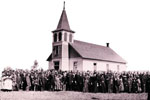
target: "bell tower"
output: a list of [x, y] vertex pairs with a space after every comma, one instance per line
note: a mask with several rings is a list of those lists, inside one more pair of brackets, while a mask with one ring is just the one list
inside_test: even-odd
[[74, 42], [73, 37], [73, 36], [75, 32], [71, 30], [69, 24], [65, 8], [65, 3], [64, 1], [64, 5], [62, 13], [59, 21], [58, 24], [57, 28], [53, 31], [52, 30], [53, 35], [52, 52], [52, 67], [57, 70], [61, 69], [62, 70], [69, 70], [69, 50], [68, 45], [69, 43], [73, 43]]

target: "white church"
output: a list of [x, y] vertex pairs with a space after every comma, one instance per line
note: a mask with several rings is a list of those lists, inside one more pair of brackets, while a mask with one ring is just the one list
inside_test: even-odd
[[57, 27], [56, 30], [52, 31], [53, 35], [52, 52], [48, 58], [47, 60], [49, 63], [49, 69], [63, 70], [63, 71], [67, 70], [68, 72], [69, 70], [76, 71], [88, 71], [86, 70], [93, 71], [106, 71], [110, 70], [119, 72], [127, 70], [126, 69], [126, 61], [121, 57], [114, 51], [109, 47], [109, 43], [105, 46], [98, 45], [81, 41], [77, 40], [74, 39], [75, 32], [72, 30], [70, 28], [66, 12], [65, 7], [66, 6], [64, 6], [59, 22]]

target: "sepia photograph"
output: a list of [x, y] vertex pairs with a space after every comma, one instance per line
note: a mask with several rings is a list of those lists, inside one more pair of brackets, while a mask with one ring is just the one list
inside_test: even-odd
[[81, 0], [52, 0], [54, 1], [46, 0], [0, 0], [0, 100], [150, 100], [150, 44], [150, 1], [148, 0]]

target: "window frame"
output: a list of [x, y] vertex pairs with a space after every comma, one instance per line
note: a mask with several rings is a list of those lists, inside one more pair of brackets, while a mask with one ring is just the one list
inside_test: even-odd
[[109, 68], [109, 64], [106, 64], [106, 70], [109, 71], [110, 69]]
[[64, 41], [67, 41], [67, 33], [65, 31], [64, 36]]
[[69, 34], [69, 42], [72, 42], [72, 34]]
[[57, 42], [57, 33], [54, 33], [54, 42]]
[[59, 32], [58, 35], [58, 40], [61, 41], [62, 41], [62, 32]]

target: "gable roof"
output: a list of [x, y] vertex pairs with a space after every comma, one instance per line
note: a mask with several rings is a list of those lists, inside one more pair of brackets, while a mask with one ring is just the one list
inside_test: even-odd
[[82, 57], [70, 44], [69, 47], [69, 58], [73, 58]]
[[81, 55], [81, 57], [88, 59], [100, 60], [105, 61], [113, 62], [122, 63], [126, 64], [126, 61], [122, 58], [115, 52], [111, 49], [111, 48], [99, 45], [88, 43], [76, 40], [74, 40], [74, 43], [70, 43], [70, 44], [74, 49], [75, 50]]
[[46, 61], [51, 61], [52, 59], [52, 52], [49, 57], [48, 57]]

